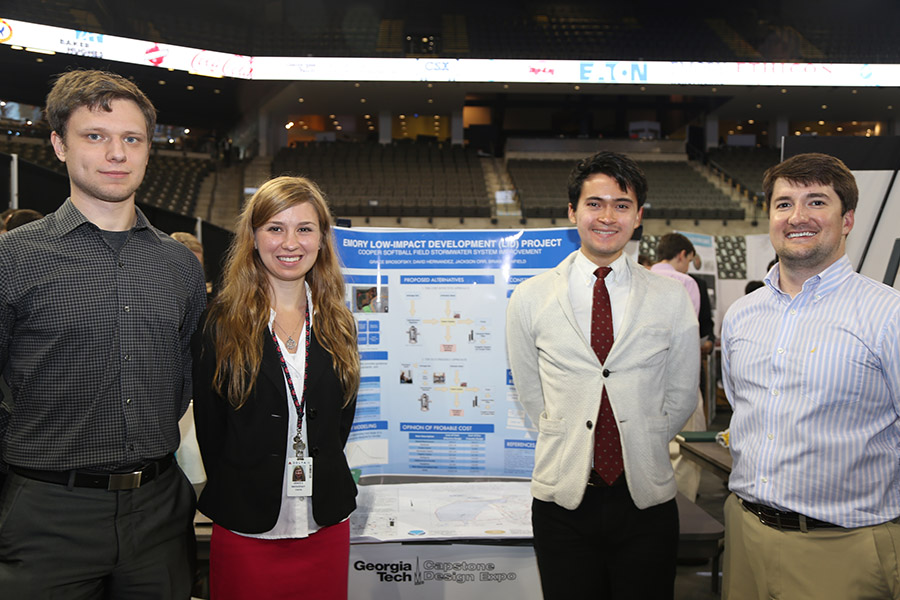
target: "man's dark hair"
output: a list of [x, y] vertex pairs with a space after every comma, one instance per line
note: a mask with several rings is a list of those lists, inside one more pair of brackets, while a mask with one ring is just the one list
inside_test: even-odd
[[671, 260], [678, 256], [683, 249], [688, 255], [697, 253], [691, 241], [684, 235], [677, 233], [669, 233], [660, 237], [658, 242], [656, 255], [657, 261]]
[[6, 228], [9, 231], [33, 221], [41, 219], [44, 215], [37, 211], [30, 209], [18, 209], [13, 212], [6, 221]]
[[647, 193], [647, 183], [645, 174], [635, 161], [626, 155], [617, 152], [601, 151], [578, 162], [572, 171], [567, 182], [569, 202], [573, 209], [577, 207], [585, 180], [591, 176], [598, 173], [604, 174], [615, 180], [621, 191], [626, 192], [630, 189], [636, 196], [638, 208], [642, 207], [646, 199]]
[[855, 209], [858, 201], [858, 187], [854, 176], [845, 164], [837, 158], [829, 155], [818, 153], [807, 153], [794, 156], [768, 169], [764, 174], [763, 186], [767, 204], [770, 210], [774, 186], [777, 179], [782, 178], [795, 185], [831, 185], [841, 202], [842, 214]]
[[102, 109], [108, 112], [112, 111], [111, 102], [118, 99], [134, 101], [143, 114], [147, 126], [148, 144], [151, 139], [155, 128], [157, 112], [150, 100], [134, 83], [115, 73], [96, 70], [73, 70], [60, 75], [57, 79], [47, 97], [45, 112], [51, 128], [65, 141], [66, 128], [72, 113], [83, 106], [93, 110]]

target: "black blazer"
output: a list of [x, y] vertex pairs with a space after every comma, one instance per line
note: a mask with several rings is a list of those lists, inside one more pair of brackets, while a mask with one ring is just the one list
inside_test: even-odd
[[[197, 437], [208, 481], [198, 501], [198, 508], [219, 526], [242, 533], [263, 533], [273, 528], [280, 512], [286, 456], [287, 427], [296, 428], [296, 423], [288, 423], [288, 399], [281, 365], [269, 330], [264, 331], [262, 366], [251, 394], [242, 408], [236, 410], [210, 387], [215, 369], [215, 350], [209, 337], [203, 334], [206, 318], [205, 314], [192, 342], [193, 358], [194, 414]], [[305, 408], [307, 420], [308, 454], [314, 459], [312, 508], [315, 521], [322, 527], [343, 521], [355, 508], [357, 490], [343, 451], [354, 418], [356, 397], [342, 409], [343, 397], [340, 381], [334, 370], [331, 356], [318, 342], [312, 332], [309, 353], [308, 376]]]

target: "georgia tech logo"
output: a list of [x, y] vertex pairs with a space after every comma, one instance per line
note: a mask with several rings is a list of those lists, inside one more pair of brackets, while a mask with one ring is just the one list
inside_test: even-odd
[[3, 43], [7, 41], [12, 38], [13, 33], [12, 28], [9, 23], [2, 19], [0, 19], [0, 43]]
[[387, 582], [412, 581], [412, 564], [404, 561], [399, 561], [387, 563], [373, 563], [362, 560], [357, 560], [354, 564], [354, 569], [358, 571], [373, 571], [379, 576], [379, 581]]
[[498, 571], [496, 565], [490, 562], [448, 561], [426, 560], [420, 563], [420, 558], [416, 557], [415, 567], [409, 562], [402, 560], [374, 563], [359, 559], [353, 563], [354, 570], [362, 572], [375, 572], [380, 582], [411, 582], [417, 586], [422, 585], [429, 581], [458, 583], [456, 584], [499, 583], [517, 580], [516, 572], [506, 572]]

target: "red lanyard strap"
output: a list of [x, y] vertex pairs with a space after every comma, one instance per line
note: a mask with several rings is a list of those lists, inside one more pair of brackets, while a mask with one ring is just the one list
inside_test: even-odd
[[303, 458], [303, 454], [305, 449], [305, 445], [302, 441], [302, 425], [305, 403], [305, 395], [307, 386], [310, 340], [310, 317], [309, 302], [307, 302], [305, 313], [305, 356], [303, 374], [303, 392], [301, 398], [298, 399], [292, 380], [287, 363], [281, 351], [279, 341], [273, 329], [270, 329], [278, 356], [287, 382], [294, 405], [297, 411], [297, 433], [293, 439], [293, 448], [296, 452], [297, 458]]

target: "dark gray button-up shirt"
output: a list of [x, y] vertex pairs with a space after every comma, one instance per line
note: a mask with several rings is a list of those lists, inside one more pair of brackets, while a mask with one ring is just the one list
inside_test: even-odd
[[177, 449], [179, 442], [178, 420], [185, 411], [191, 396], [191, 359], [189, 342], [205, 305], [205, 286], [201, 265], [189, 250], [150, 225], [138, 209], [136, 224], [121, 247], [116, 250], [68, 199], [62, 207], [43, 219], [0, 236], [0, 367], [12, 392], [12, 405], [0, 408], [0, 451], [6, 464], [41, 470], [93, 469], [112, 470], [163, 456]]

